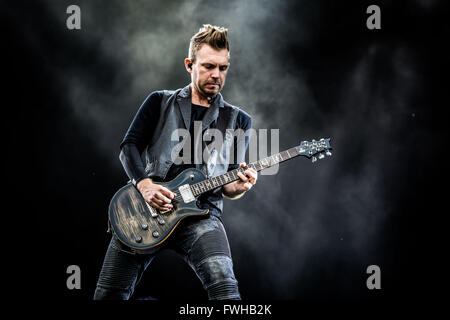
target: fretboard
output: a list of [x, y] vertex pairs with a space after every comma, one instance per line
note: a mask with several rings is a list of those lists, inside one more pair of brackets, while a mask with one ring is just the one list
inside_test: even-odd
[[201, 194], [222, 186], [224, 185], [240, 179], [237, 172], [244, 172], [247, 168], [251, 168], [258, 172], [262, 170], [273, 166], [277, 164], [291, 159], [300, 155], [295, 147], [290, 149], [289, 149], [254, 162], [249, 164], [245, 167], [240, 167], [221, 175], [204, 180], [195, 184], [191, 185], [191, 189], [193, 193], [193, 195], [197, 197]]

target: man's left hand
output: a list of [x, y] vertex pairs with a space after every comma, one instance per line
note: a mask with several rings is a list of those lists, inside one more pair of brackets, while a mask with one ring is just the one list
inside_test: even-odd
[[[237, 172], [240, 179], [228, 184], [224, 185], [222, 188], [222, 194], [226, 197], [232, 199], [237, 199], [241, 197], [247, 191], [251, 189], [257, 180], [257, 171], [251, 168], [249, 168], [244, 171], [244, 175], [242, 172]], [[245, 167], [246, 163], [244, 162], [240, 164], [240, 167]]]
[[[257, 180], [257, 171], [251, 168], [248, 168], [248, 169], [244, 171], [244, 175], [242, 172], [238, 172], [238, 175], [241, 179], [236, 181], [236, 191], [239, 193], [245, 192], [251, 189], [255, 184]], [[244, 162], [240, 164], [240, 167], [245, 167], [246, 163]]]

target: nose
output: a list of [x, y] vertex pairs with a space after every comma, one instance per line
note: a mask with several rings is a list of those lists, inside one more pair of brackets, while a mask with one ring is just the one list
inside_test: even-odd
[[218, 79], [219, 77], [220, 71], [219, 73], [219, 68], [217, 67], [213, 69], [211, 73], [211, 77], [215, 79]]

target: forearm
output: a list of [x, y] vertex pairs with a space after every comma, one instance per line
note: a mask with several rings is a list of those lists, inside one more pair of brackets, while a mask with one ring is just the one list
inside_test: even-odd
[[143, 163], [138, 149], [135, 144], [127, 143], [122, 148], [120, 153], [119, 158], [127, 175], [132, 182], [136, 185], [140, 180], [147, 178], [145, 171], [145, 167]]
[[222, 195], [227, 198], [232, 199], [238, 199], [242, 197], [244, 195], [245, 191], [239, 191], [237, 188], [237, 183], [235, 180], [234, 182], [227, 184], [222, 187]]

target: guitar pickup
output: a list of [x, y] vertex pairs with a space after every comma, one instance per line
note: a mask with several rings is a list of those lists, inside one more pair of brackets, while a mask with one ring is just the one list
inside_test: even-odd
[[195, 198], [192, 192], [189, 184], [187, 184], [180, 186], [179, 189], [181, 195], [183, 199], [184, 203], [188, 203], [194, 201], [195, 199]]

